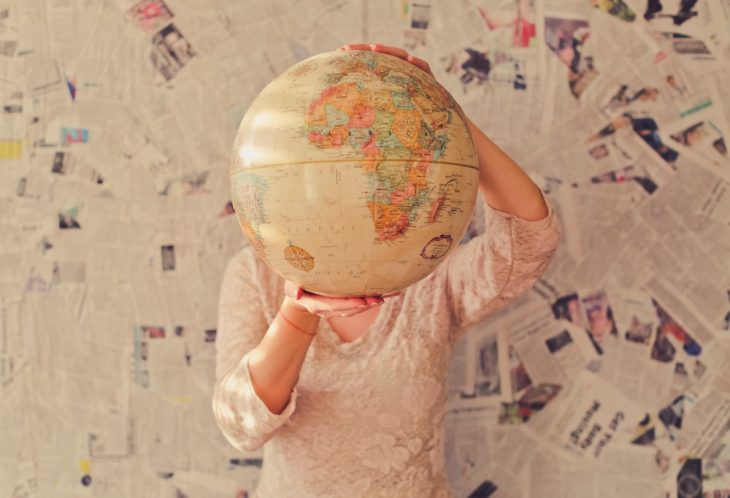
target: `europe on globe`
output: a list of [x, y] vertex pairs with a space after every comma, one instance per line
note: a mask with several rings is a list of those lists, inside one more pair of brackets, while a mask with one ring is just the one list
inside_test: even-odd
[[238, 129], [230, 166], [230, 191], [238, 222], [252, 247], [268, 266], [285, 278], [314, 293], [336, 297], [382, 295], [398, 291], [429, 275], [456, 247], [467, 229], [477, 194], [479, 167], [464, 113], [451, 95], [429, 74], [398, 57], [371, 51], [337, 51], [321, 54], [299, 62], [269, 83], [250, 105]]

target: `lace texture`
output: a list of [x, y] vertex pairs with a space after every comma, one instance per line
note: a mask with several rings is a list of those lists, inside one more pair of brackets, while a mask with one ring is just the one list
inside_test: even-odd
[[456, 249], [434, 273], [406, 289], [401, 296], [386, 300], [370, 330], [353, 342], [342, 342], [324, 318], [320, 322], [288, 404], [281, 414], [272, 414], [253, 390], [248, 369], [248, 352], [260, 342], [284, 298], [284, 282], [248, 248], [235, 255], [227, 266], [221, 287], [216, 348], [216, 377], [212, 402], [213, 415], [225, 438], [239, 451], [252, 451], [265, 444], [261, 474], [252, 498], [325, 497], [358, 497], [445, 498], [452, 497], [444, 469], [443, 425], [447, 392], [446, 384], [451, 348], [469, 326], [481, 321], [528, 289], [545, 270], [558, 244], [560, 225], [551, 207], [546, 219], [529, 222], [485, 205], [486, 232]]

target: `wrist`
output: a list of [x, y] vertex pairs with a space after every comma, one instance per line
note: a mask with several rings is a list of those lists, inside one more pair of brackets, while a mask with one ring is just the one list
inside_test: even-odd
[[307, 308], [296, 302], [297, 301], [287, 296], [286, 295], [280, 309], [285, 313], [288, 318], [297, 322], [305, 326], [309, 326], [311, 325], [316, 326], [319, 320], [319, 316], [310, 312]]
[[300, 304], [294, 299], [290, 298], [289, 296], [285, 296], [281, 306], [283, 308], [285, 308], [293, 313], [306, 313], [311, 314], [307, 308]]

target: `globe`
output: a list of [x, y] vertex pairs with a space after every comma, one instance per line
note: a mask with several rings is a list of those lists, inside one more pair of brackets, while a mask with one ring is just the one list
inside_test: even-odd
[[464, 113], [454, 99], [432, 76], [398, 57], [371, 51], [333, 51], [302, 60], [269, 83], [251, 103], [239, 126], [230, 163], [230, 193], [238, 222], [257, 255], [279, 275], [318, 295], [342, 297], [384, 295], [401, 290], [429, 275], [455, 249], [467, 229], [477, 194], [479, 172], [477, 158]]

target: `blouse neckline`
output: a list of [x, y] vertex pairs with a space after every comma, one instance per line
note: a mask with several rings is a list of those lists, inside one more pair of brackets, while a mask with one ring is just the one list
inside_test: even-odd
[[320, 338], [342, 353], [350, 353], [358, 349], [363, 345], [373, 340], [372, 336], [376, 336], [380, 334], [384, 324], [390, 316], [392, 308], [392, 304], [393, 298], [385, 300], [375, 320], [364, 333], [352, 341], [343, 341], [340, 337], [334, 330], [327, 319], [320, 319], [318, 337]]

